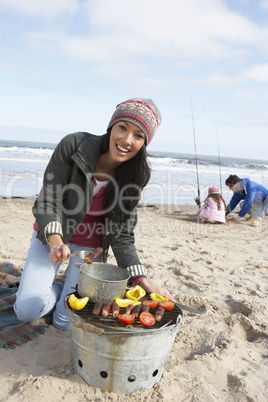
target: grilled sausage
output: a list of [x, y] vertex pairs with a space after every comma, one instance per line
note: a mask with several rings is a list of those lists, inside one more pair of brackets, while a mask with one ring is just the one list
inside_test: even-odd
[[113, 317], [118, 317], [120, 310], [119, 305], [115, 302], [113, 302], [112, 305], [112, 313]]
[[165, 309], [161, 307], [157, 307], [157, 308], [154, 315], [156, 321], [161, 321], [161, 320], [163, 317], [165, 310]]
[[131, 314], [134, 307], [134, 305], [132, 304], [130, 304], [126, 307], [125, 314]]
[[144, 312], [149, 312], [150, 310], [150, 306], [148, 305], [142, 305], [140, 313], [141, 311], [141, 313]]
[[95, 249], [88, 254], [85, 258], [85, 263], [90, 264], [103, 252], [103, 249], [99, 247]]
[[111, 303], [107, 302], [107, 304], [106, 302], [102, 309], [102, 315], [104, 316], [108, 316], [110, 314], [111, 308], [112, 307]]
[[98, 315], [101, 313], [103, 305], [103, 302], [100, 300], [99, 300], [95, 302], [93, 310], [93, 314]]
[[133, 309], [131, 314], [135, 316], [135, 318], [138, 318], [139, 314], [140, 314], [141, 308], [143, 306], [139, 305], [136, 305]]

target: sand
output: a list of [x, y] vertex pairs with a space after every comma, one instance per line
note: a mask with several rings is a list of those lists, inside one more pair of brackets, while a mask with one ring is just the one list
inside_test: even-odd
[[[135, 392], [127, 396], [104, 392], [87, 384], [73, 369], [71, 349], [71, 335], [49, 326], [44, 333], [30, 342], [12, 350], [0, 349], [0, 369], [1, 401], [150, 401], [264, 401], [268, 400], [268, 354], [267, 350], [268, 334], [267, 296], [268, 292], [267, 273], [268, 262], [267, 241], [268, 215], [259, 228], [251, 227], [244, 219], [238, 225], [219, 225], [211, 223], [199, 224], [196, 220], [197, 207], [192, 206], [168, 207], [151, 206], [139, 207], [139, 220], [136, 232], [136, 245], [141, 259], [148, 270], [151, 280], [169, 289], [178, 302], [199, 309], [203, 314], [197, 315], [185, 311], [183, 321], [178, 331], [161, 379], [153, 388]], [[33, 218], [31, 213], [32, 199], [1, 199], [0, 261], [10, 261], [23, 269], [32, 230]], [[114, 262], [112, 254], [109, 261]]]

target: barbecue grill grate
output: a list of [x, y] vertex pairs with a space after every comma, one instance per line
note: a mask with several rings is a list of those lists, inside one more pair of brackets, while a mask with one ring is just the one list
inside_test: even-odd
[[[89, 301], [85, 307], [81, 310], [73, 310], [68, 303], [68, 307], [72, 313], [76, 315], [81, 321], [86, 323], [90, 323], [95, 326], [100, 326], [105, 329], [113, 328], [117, 330], [132, 331], [140, 330], [146, 331], [151, 330], [151, 331], [162, 328], [167, 326], [176, 325], [181, 322], [183, 318], [183, 314], [181, 309], [175, 304], [173, 310], [169, 311], [165, 311], [164, 315], [161, 321], [156, 321], [155, 325], [151, 327], [144, 327], [140, 322], [137, 317], [132, 325], [126, 326], [120, 323], [117, 318], [113, 317], [110, 312], [110, 315], [105, 317], [101, 315], [94, 315], [93, 313], [94, 303]], [[149, 295], [146, 294], [140, 301], [151, 300]], [[120, 308], [120, 314], [125, 314], [125, 308]], [[81, 298], [77, 292], [74, 293], [76, 297]], [[157, 310], [153, 309], [149, 311], [153, 314]]]

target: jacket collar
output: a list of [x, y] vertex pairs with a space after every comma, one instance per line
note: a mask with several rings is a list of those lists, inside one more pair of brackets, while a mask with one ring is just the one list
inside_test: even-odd
[[81, 143], [74, 154], [73, 153], [72, 158], [84, 172], [88, 167], [91, 172], [95, 172], [96, 166], [99, 156], [103, 139], [105, 134], [100, 136], [94, 135], [89, 133], [87, 136]]

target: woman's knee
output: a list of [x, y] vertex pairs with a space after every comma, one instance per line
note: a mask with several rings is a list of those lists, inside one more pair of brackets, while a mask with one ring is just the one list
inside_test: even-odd
[[39, 295], [32, 295], [32, 296], [25, 298], [25, 297], [20, 299], [20, 298], [17, 299], [14, 305], [14, 310], [18, 320], [22, 321], [23, 322], [32, 322], [40, 318], [47, 313], [46, 310], [46, 303], [44, 299], [44, 298]]

